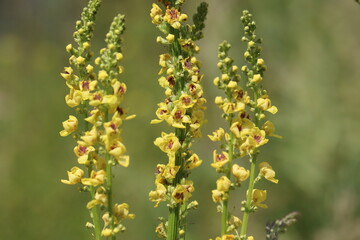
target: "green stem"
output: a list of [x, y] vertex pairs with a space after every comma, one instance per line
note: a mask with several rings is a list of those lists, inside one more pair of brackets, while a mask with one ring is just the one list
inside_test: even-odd
[[[174, 207], [169, 207], [168, 223], [167, 236], [167, 240], [176, 240], [178, 239], [179, 219], [181, 206], [182, 205], [178, 204]], [[172, 184], [175, 188], [177, 184], [179, 184], [183, 176], [183, 170], [184, 160], [182, 156], [182, 149], [180, 149], [176, 152], [175, 161], [176, 166], [180, 166], [180, 168]], [[182, 145], [186, 135], [186, 130], [177, 128], [175, 130], [175, 134], [176, 136], [179, 140]]]
[[[92, 207], [91, 211], [91, 215], [93, 222], [94, 226], [95, 240], [100, 240], [101, 238], [100, 217], [99, 219], [99, 208], [96, 204], [96, 206]], [[95, 188], [92, 186], [90, 186], [90, 191], [91, 199], [94, 200], [95, 198]], [[93, 171], [92, 165], [90, 165], [87, 167], [88, 173], [88, 177], [92, 176], [91, 175], [92, 169]], [[89, 124], [87, 121], [83, 121], [85, 122], [85, 131], [89, 131], [90, 127], [89, 128]], [[87, 116], [85, 112], [84, 118], [88, 117]], [[85, 110], [87, 107], [86, 105]]]
[[[115, 227], [114, 224], [113, 206], [112, 199], [112, 162], [113, 160], [109, 154], [110, 153], [106, 153], [105, 155], [106, 167], [106, 181], [107, 187], [108, 207], [108, 211], [109, 215], [110, 223], [111, 230], [114, 230]], [[109, 121], [109, 118], [108, 109], [106, 109], [105, 118], [105, 122]], [[116, 238], [116, 236], [115, 235], [111, 235], [111, 240], [115, 240]]]
[[[91, 213], [93, 221], [95, 234], [95, 240], [100, 240], [101, 238], [100, 220], [99, 217], [99, 210], [98, 206], [94, 206], [91, 210]], [[95, 199], [95, 190], [93, 186], [91, 186], [90, 189], [91, 198], [94, 199]]]
[[178, 223], [179, 219], [180, 205], [176, 205], [178, 206], [171, 208], [171, 207], [169, 208], [168, 225], [167, 236], [167, 240], [175, 240], [177, 239], [178, 231]]
[[[182, 205], [178, 204], [174, 207], [169, 207], [168, 223], [167, 232], [167, 240], [177, 240], [179, 231], [180, 212]], [[178, 62], [178, 58], [181, 54], [181, 48], [179, 42], [177, 41], [179, 38], [179, 31], [175, 29], [171, 28], [170, 32], [174, 35], [175, 41], [171, 44], [170, 48], [173, 58], [173, 62], [176, 63], [176, 70], [179, 71], [181, 67]], [[179, 149], [176, 154], [175, 160], [175, 164], [180, 167], [180, 168], [172, 184], [175, 188], [180, 182], [183, 177], [184, 164], [184, 160], [182, 154], [183, 150]], [[181, 129], [175, 128], [175, 135], [179, 140], [181, 144], [184, 142], [186, 134], [186, 129]], [[182, 91], [184, 87], [185, 83], [184, 78], [179, 78], [174, 89], [176, 91], [176, 95]], [[171, 5], [175, 7], [175, 0], [171, 0]]]
[[[224, 200], [223, 203], [222, 209], [221, 224], [221, 234], [222, 236], [226, 234], [227, 232], [229, 216], [228, 205], [228, 199]], [[231, 132], [230, 135], [230, 140], [228, 152], [229, 154], [229, 158], [228, 167], [226, 175], [229, 180], [231, 176], [231, 171], [234, 154], [234, 133]], [[232, 117], [230, 117], [229, 121], [230, 127], [232, 123]], [[228, 192], [228, 198], [230, 197], [230, 192]]]
[[251, 163], [250, 174], [249, 184], [247, 192], [247, 197], [246, 201], [244, 214], [243, 217], [241, 230], [240, 235], [241, 239], [245, 239], [247, 230], [247, 228], [249, 217], [252, 199], [252, 194], [254, 186], [256, 161], [257, 155], [251, 155], [250, 159]]
[[[108, 209], [110, 222], [110, 226], [113, 231], [114, 229], [114, 217], [113, 213], [112, 194], [112, 160], [108, 153], [106, 155], [106, 165], [107, 183], [108, 201]], [[111, 237], [112, 240], [115, 240], [117, 236], [113, 235]]]
[[225, 235], [227, 231], [228, 215], [228, 200], [224, 200], [223, 203], [222, 211], [221, 222], [221, 236]]

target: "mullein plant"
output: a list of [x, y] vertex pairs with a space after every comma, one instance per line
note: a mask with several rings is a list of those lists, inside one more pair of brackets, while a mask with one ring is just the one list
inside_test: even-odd
[[152, 124], [164, 122], [173, 127], [173, 131], [169, 133], [162, 132], [161, 136], [155, 140], [154, 144], [167, 154], [167, 164], [158, 164], [156, 168], [155, 184], [156, 188], [149, 193], [149, 199], [155, 203], [156, 208], [160, 202], [166, 201], [169, 211], [167, 220], [159, 217], [160, 223], [155, 230], [159, 238], [165, 238], [169, 240], [185, 239], [186, 216], [189, 210], [197, 207], [199, 203], [190, 200], [194, 187], [193, 182], [188, 179], [191, 170], [199, 166], [202, 162], [197, 154], [190, 150], [193, 140], [201, 136], [200, 129], [204, 122], [203, 104], [207, 101], [203, 97], [203, 91], [200, 83], [203, 77], [200, 71], [200, 63], [195, 55], [200, 50], [195, 42], [203, 37], [202, 31], [207, 12], [207, 3], [201, 3], [197, 9], [197, 13], [193, 17], [193, 24], [185, 24], [189, 16], [181, 12], [182, 6], [185, 0], [160, 0], [158, 5], [153, 3], [150, 14], [152, 21], [164, 35], [157, 37], [157, 42], [166, 46], [169, 52], [160, 55], [159, 64], [161, 68], [159, 73], [160, 77], [157, 82], [165, 89], [165, 98], [163, 102], [159, 103], [156, 112], [157, 119], [151, 120]]
[[[75, 110], [74, 115], [70, 115], [68, 120], [63, 122], [64, 130], [60, 131], [61, 136], [72, 136], [76, 143], [74, 150], [78, 166], [74, 166], [68, 173], [68, 179], [60, 182], [71, 185], [79, 185], [79, 191], [89, 193], [90, 199], [86, 206], [89, 210], [92, 221], [86, 223], [86, 227], [93, 229], [93, 235], [96, 240], [105, 239], [116, 239], [115, 234], [125, 230], [122, 220], [134, 218], [134, 214], [129, 214], [129, 205], [125, 203], [115, 203], [113, 196], [113, 168], [117, 165], [128, 168], [129, 162], [129, 156], [125, 155], [126, 150], [120, 135], [123, 120], [131, 119], [134, 115], [128, 117], [125, 109], [120, 106], [127, 89], [125, 84], [119, 80], [124, 68], [119, 64], [123, 57], [121, 49], [121, 36], [124, 30], [124, 15], [116, 15], [105, 38], [107, 47], [100, 50], [100, 56], [94, 60], [96, 65], [91, 64], [93, 53], [90, 49], [90, 41], [93, 35], [95, 16], [101, 2], [100, 0], [90, 0], [88, 6], [84, 8], [80, 20], [76, 22], [76, 30], [73, 34], [76, 46], [70, 44], [65, 47], [71, 56], [69, 60], [71, 66], [65, 67], [61, 75], [66, 81], [69, 92], [65, 98], [66, 104]], [[98, 66], [96, 71], [94, 66]]]
[[[261, 57], [261, 39], [255, 35], [256, 25], [251, 15], [246, 9], [240, 19], [244, 26], [245, 36], [241, 39], [248, 44], [244, 56], [247, 63], [240, 69], [244, 76], [245, 80], [241, 80], [238, 67], [233, 64], [233, 60], [227, 55], [231, 45], [225, 41], [219, 45], [218, 55], [219, 59], [218, 66], [221, 72], [221, 76], [214, 79], [214, 84], [224, 92], [225, 97], [215, 97], [215, 103], [223, 112], [222, 116], [228, 124], [228, 129], [220, 128], [208, 137], [215, 142], [220, 142], [220, 152], [214, 150], [212, 167], [222, 175], [216, 182], [216, 189], [212, 191], [212, 200], [218, 204], [217, 210], [221, 213], [221, 237], [216, 237], [217, 240], [245, 239], [254, 240], [253, 236], [247, 236], [247, 228], [250, 214], [261, 208], [268, 208], [264, 202], [267, 196], [267, 190], [254, 187], [260, 180], [264, 179], [274, 183], [279, 183], [275, 176], [275, 172], [269, 163], [259, 159], [260, 147], [269, 142], [268, 137], [281, 137], [275, 134], [275, 128], [273, 123], [266, 119], [265, 113], [277, 114], [278, 109], [272, 104], [267, 91], [262, 88], [263, 79], [266, 68], [264, 61]], [[229, 208], [230, 192], [243, 185], [247, 180], [246, 200], [241, 202], [242, 219], [230, 213]], [[250, 161], [250, 169], [246, 168], [246, 161]]]

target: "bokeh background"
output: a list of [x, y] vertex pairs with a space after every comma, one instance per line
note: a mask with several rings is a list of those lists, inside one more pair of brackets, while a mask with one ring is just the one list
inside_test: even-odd
[[[272, 163], [280, 180], [278, 185], [267, 183], [262, 186], [268, 189], [268, 209], [259, 211], [251, 217], [250, 231], [257, 239], [265, 239], [264, 226], [267, 221], [279, 218], [294, 210], [302, 212], [301, 221], [280, 239], [295, 240], [360, 240], [360, 139], [360, 27], [360, 6], [352, 0], [283, 0], [261, 1], [239, 0], [207, 0], [210, 6], [204, 40], [200, 40], [201, 53], [199, 57], [203, 64], [205, 96], [208, 100], [206, 115], [209, 122], [203, 128], [204, 135], [209, 134], [219, 126], [223, 125], [219, 110], [213, 104], [213, 98], [220, 93], [212, 84], [212, 79], [219, 74], [216, 67], [217, 57], [217, 45], [226, 38], [233, 46], [231, 53], [239, 67], [243, 62], [244, 45], [240, 40], [242, 33], [240, 16], [243, 9], [251, 9], [258, 24], [258, 34], [264, 38], [263, 53], [268, 68], [264, 84], [280, 111], [272, 120], [277, 125], [278, 133], [284, 136], [283, 140], [272, 139], [262, 150], [261, 159]], [[71, 42], [74, 25], [87, 1], [83, 0], [0, 0], [0, 225], [0, 239], [15, 240], [39, 240], [43, 239], [64, 240], [90, 239], [90, 233], [83, 226], [89, 218], [85, 205], [89, 196], [77, 192], [76, 188], [61, 184], [60, 180], [76, 162], [72, 150], [74, 143], [70, 138], [61, 138], [58, 133], [62, 129], [61, 123], [73, 111], [66, 106], [64, 99], [67, 89], [59, 73], [67, 63], [68, 55], [63, 48]], [[123, 79], [129, 87], [124, 103], [138, 118], [126, 122], [123, 137], [132, 161], [129, 169], [117, 168], [115, 172], [115, 198], [120, 202], [130, 202], [132, 211], [138, 215], [135, 220], [126, 222], [127, 230], [119, 239], [135, 240], [156, 238], [154, 231], [158, 217], [166, 214], [165, 205], [155, 209], [148, 199], [148, 192], [153, 188], [154, 170], [157, 163], [166, 161], [165, 156], [151, 143], [161, 132], [170, 129], [164, 125], [148, 125], [155, 115], [156, 104], [163, 99], [163, 90], [157, 85], [158, 55], [167, 50], [154, 42], [159, 32], [151, 23], [149, 13], [152, 1], [140, 0], [105, 0], [98, 14], [93, 46], [96, 53], [104, 44], [103, 38], [114, 15], [119, 12], [126, 14], [127, 30], [124, 36], [124, 65], [126, 69]], [[194, 144], [194, 149], [204, 161], [202, 166], [194, 171], [191, 177], [196, 183], [194, 198], [200, 202], [200, 208], [189, 215], [188, 240], [210, 239], [219, 233], [219, 215], [210, 197], [217, 175], [210, 165], [213, 149], [217, 147], [205, 137]], [[231, 203], [235, 213], [239, 213], [240, 201], [244, 196], [239, 193]], [[200, 1], [194, 0], [186, 3], [186, 12], [191, 15]]]

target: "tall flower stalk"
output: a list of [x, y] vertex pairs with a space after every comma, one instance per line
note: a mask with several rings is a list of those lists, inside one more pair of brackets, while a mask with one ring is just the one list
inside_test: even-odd
[[[250, 213], [255, 211], [259, 208], [267, 208], [267, 204], [262, 203], [266, 200], [267, 191], [255, 188], [256, 183], [263, 178], [274, 183], [279, 182], [275, 177], [275, 172], [268, 162], [260, 162], [258, 171], [255, 166], [259, 161], [260, 147], [268, 142], [267, 136], [280, 137], [274, 133], [276, 129], [271, 121], [265, 121], [265, 112], [276, 113], [278, 108], [273, 106], [266, 91], [262, 86], [263, 77], [266, 67], [263, 60], [260, 56], [261, 52], [261, 40], [255, 34], [256, 25], [249, 12], [244, 10], [241, 19], [244, 26], [245, 36], [241, 39], [247, 43], [247, 49], [244, 55], [247, 64], [241, 67], [246, 79], [242, 81], [237, 66], [233, 64], [233, 60], [227, 55], [231, 45], [225, 41], [219, 45], [219, 61], [218, 66], [221, 72], [221, 76], [214, 79], [214, 84], [224, 91], [225, 97], [219, 96], [215, 98], [215, 103], [223, 112], [222, 116], [228, 124], [228, 130], [220, 128], [208, 137], [215, 142], [220, 142], [221, 152], [214, 151], [212, 167], [222, 175], [216, 182], [216, 189], [212, 191], [213, 202], [218, 203], [218, 210], [221, 214], [221, 236], [218, 240], [243, 239], [253, 240], [253, 236], [247, 236], [247, 229]], [[246, 200], [242, 202], [242, 209], [243, 215], [242, 219], [230, 213], [228, 205], [231, 191], [245, 183], [248, 180], [248, 186], [246, 192]], [[249, 158], [250, 169], [246, 168], [245, 158]]]
[[127, 116], [126, 112], [121, 106], [127, 85], [119, 80], [124, 68], [119, 64], [123, 57], [121, 49], [121, 36], [124, 30], [124, 15], [117, 15], [114, 19], [106, 36], [106, 48], [101, 49], [99, 57], [95, 59], [95, 64], [98, 65], [98, 70], [90, 63], [94, 54], [90, 49], [90, 41], [93, 35], [95, 16], [101, 2], [100, 0], [90, 0], [87, 7], [82, 11], [81, 20], [76, 22], [76, 30], [74, 34], [75, 48], [71, 43], [65, 48], [71, 55], [69, 61], [71, 66], [65, 68], [61, 75], [66, 81], [69, 91], [65, 98], [66, 104], [70, 107], [75, 109], [75, 116], [71, 115], [63, 124], [64, 130], [60, 131], [61, 136], [72, 135], [76, 142], [74, 150], [79, 165], [68, 171], [68, 180], [61, 180], [62, 183], [71, 185], [80, 184], [80, 191], [89, 193], [90, 199], [86, 206], [89, 210], [92, 222], [85, 223], [87, 227], [94, 230], [94, 239], [99, 240], [103, 238], [115, 240], [115, 234], [124, 231], [125, 227], [122, 223], [124, 219], [133, 219], [135, 214], [129, 214], [129, 205], [125, 203], [119, 204], [113, 200], [113, 177], [112, 170], [117, 164], [126, 168], [129, 164], [129, 156], [125, 155], [126, 149], [120, 137], [122, 122], [135, 116]]
[[156, 229], [158, 237], [172, 240], [185, 239], [186, 216], [189, 209], [196, 208], [198, 204], [196, 201], [189, 202], [194, 190], [193, 182], [188, 179], [191, 170], [199, 166], [202, 162], [197, 155], [190, 150], [193, 140], [201, 136], [200, 128], [204, 122], [203, 105], [206, 101], [203, 97], [203, 91], [200, 83], [203, 77], [200, 71], [200, 63], [195, 56], [200, 50], [195, 41], [203, 37], [202, 31], [207, 12], [207, 3], [201, 3], [194, 16], [192, 25], [183, 23], [189, 19], [187, 15], [180, 11], [185, 0], [159, 0], [161, 7], [154, 3], [150, 14], [152, 21], [164, 35], [157, 37], [157, 42], [168, 46], [168, 53], [161, 54], [159, 63], [161, 67], [158, 82], [165, 90], [165, 100], [159, 104], [156, 113], [157, 119], [151, 120], [153, 125], [164, 121], [173, 128], [173, 132], [167, 133], [163, 132], [160, 137], [155, 140], [154, 144], [167, 154], [168, 160], [166, 164], [157, 164], [155, 184], [157, 188], [149, 193], [150, 200], [155, 202], [155, 208], [162, 201], [168, 201], [169, 214], [167, 220], [160, 218], [161, 222]]

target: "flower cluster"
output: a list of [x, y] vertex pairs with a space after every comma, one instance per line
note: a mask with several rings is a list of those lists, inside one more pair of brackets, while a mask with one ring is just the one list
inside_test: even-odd
[[165, 100], [159, 104], [156, 113], [157, 118], [150, 122], [154, 124], [165, 122], [174, 128], [174, 132], [162, 133], [160, 137], [155, 140], [154, 144], [167, 154], [168, 160], [167, 164], [157, 164], [155, 181], [156, 189], [149, 193], [150, 200], [154, 202], [156, 207], [161, 201], [168, 201], [169, 211], [169, 218], [167, 223], [163, 222], [155, 229], [159, 237], [167, 237], [167, 239], [177, 239], [185, 234], [184, 227], [184, 221], [186, 214], [186, 210], [197, 207], [197, 201], [189, 202], [194, 189], [193, 182], [187, 179], [191, 170], [199, 166], [202, 162], [197, 155], [190, 150], [193, 139], [201, 136], [200, 128], [205, 122], [203, 113], [205, 100], [200, 82], [204, 78], [200, 71], [200, 63], [195, 55], [200, 50], [195, 41], [201, 38], [207, 11], [207, 4], [203, 3], [199, 6], [192, 25], [185, 24], [189, 16], [181, 12], [181, 7], [184, 1], [171, 1], [161, 0], [162, 7], [154, 3], [150, 13], [152, 21], [164, 35], [157, 37], [157, 42], [168, 46], [169, 52], [160, 55], [159, 64], [161, 68], [159, 73], [160, 77], [157, 82], [165, 89]]
[[[241, 19], [244, 25], [245, 35], [242, 40], [247, 42], [247, 49], [244, 56], [248, 64], [240, 68], [245, 77], [245, 81], [241, 81], [241, 77], [238, 72], [239, 68], [233, 64], [234, 60], [227, 55], [231, 45], [225, 41], [219, 45], [219, 51], [218, 55], [219, 61], [217, 65], [221, 72], [221, 76], [214, 78], [214, 84], [225, 93], [224, 97], [219, 96], [215, 98], [215, 103], [223, 112], [222, 116], [227, 121], [229, 128], [226, 130], [220, 128], [208, 136], [213, 142], [220, 142], [221, 152], [214, 151], [211, 165], [218, 172], [223, 174], [216, 182], [216, 189], [212, 191], [212, 198], [214, 202], [219, 204], [218, 209], [222, 214], [222, 220], [221, 237], [215, 239], [254, 239], [250, 236], [246, 237], [246, 230], [249, 213], [254, 211], [259, 208], [268, 208], [264, 202], [267, 196], [267, 190], [255, 189], [254, 185], [263, 178], [274, 183], [279, 182], [275, 177], [275, 172], [268, 162], [260, 162], [257, 176], [255, 179], [255, 166], [259, 152], [259, 148], [269, 141], [268, 136], [281, 137], [275, 134], [275, 128], [273, 123], [269, 121], [262, 123], [265, 118], [265, 112], [269, 112], [273, 114], [277, 113], [277, 108], [273, 106], [266, 91], [262, 89], [263, 74], [266, 69], [264, 61], [260, 56], [261, 50], [260, 44], [261, 40], [256, 37], [255, 32], [256, 26], [249, 11], [244, 11]], [[230, 191], [240, 186], [249, 179], [249, 186], [247, 190], [247, 199], [241, 203], [243, 204], [242, 211], [244, 212], [243, 221], [229, 212], [228, 207], [228, 201], [230, 197]], [[249, 156], [250, 164], [250, 169], [247, 169], [245, 160], [241, 163], [234, 163], [234, 160]], [[241, 232], [238, 231], [241, 225]]]
[[[90, 41], [93, 34], [93, 28], [95, 15], [100, 4], [99, 0], [90, 0], [88, 6], [83, 11], [81, 20], [76, 22], [76, 30], [74, 37], [78, 47], [74, 48], [70, 43], [65, 49], [71, 54], [70, 61], [71, 66], [65, 68], [61, 75], [66, 81], [69, 91], [65, 98], [67, 105], [75, 110], [77, 116], [71, 116], [63, 124], [64, 130], [60, 131], [61, 136], [72, 135], [78, 144], [74, 147], [74, 152], [81, 167], [74, 167], [68, 172], [68, 180], [60, 180], [63, 184], [82, 184], [81, 190], [90, 193], [91, 199], [87, 205], [93, 219], [93, 223], [87, 223], [87, 227], [94, 228], [96, 240], [102, 236], [115, 239], [115, 233], [126, 230], [121, 221], [134, 218], [134, 214], [129, 214], [129, 207], [127, 203], [118, 204], [113, 202], [112, 191], [112, 167], [118, 164], [126, 168], [129, 164], [129, 156], [125, 154], [126, 149], [120, 137], [122, 122], [135, 116], [127, 116], [126, 111], [121, 106], [127, 85], [119, 80], [123, 69], [120, 63], [123, 57], [121, 52], [122, 34], [124, 30], [124, 15], [115, 16], [105, 40], [107, 47], [100, 50], [100, 57], [96, 58], [95, 62], [99, 70], [95, 72], [95, 67], [89, 62], [94, 54], [90, 50]], [[100, 209], [103, 210], [102, 219], [104, 223], [100, 225]], [[78, 118], [84, 120], [79, 122]]]

